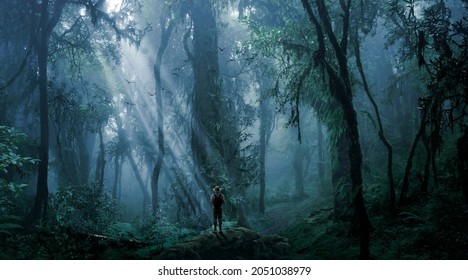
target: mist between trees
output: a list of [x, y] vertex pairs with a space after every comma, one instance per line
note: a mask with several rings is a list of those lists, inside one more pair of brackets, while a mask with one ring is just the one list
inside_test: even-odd
[[[165, 1], [131, 0], [0, 1], [0, 202], [1, 258], [156, 258], [163, 256], [189, 258], [382, 258], [467, 259], [468, 190], [467, 67], [468, 36], [466, 0], [341, 1], [185, 0]], [[210, 199], [214, 186], [220, 186], [226, 199], [222, 210], [227, 239], [237, 237], [230, 254], [218, 252], [223, 240], [212, 234], [213, 216]], [[171, 255], [168, 247], [207, 241], [203, 238], [219, 238], [210, 248], [194, 249], [191, 255]], [[253, 249], [238, 249], [257, 240], [267, 244]], [[53, 245], [41, 247], [40, 238]], [[85, 239], [87, 246], [76, 246]]]

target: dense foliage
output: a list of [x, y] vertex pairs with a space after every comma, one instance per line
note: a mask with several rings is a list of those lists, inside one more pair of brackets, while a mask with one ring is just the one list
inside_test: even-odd
[[[377, 1], [276, 0], [168, 1], [133, 0], [43, 1], [0, 1], [0, 183], [0, 259], [141, 259], [187, 257], [310, 259], [464, 259], [468, 258], [467, 222], [468, 214], [468, 13], [466, 0], [407, 0]], [[223, 239], [210, 233], [213, 220], [210, 195], [217, 184], [227, 199], [223, 207], [224, 228], [231, 255], [216, 251]], [[211, 240], [213, 246], [199, 247]]]

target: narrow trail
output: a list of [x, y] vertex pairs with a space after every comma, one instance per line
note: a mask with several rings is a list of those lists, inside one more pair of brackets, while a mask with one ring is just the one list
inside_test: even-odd
[[323, 207], [318, 200], [312, 197], [310, 197], [302, 201], [293, 201], [280, 203], [276, 204], [271, 207], [266, 209], [266, 212], [264, 217], [266, 223], [259, 227], [258, 232], [265, 234], [279, 234], [284, 231], [298, 221], [306, 219], [315, 209], [323, 208]]
[[265, 215], [273, 222], [269, 225], [259, 230], [263, 234], [276, 234], [281, 232], [289, 226], [289, 222], [286, 218], [286, 214], [294, 207], [295, 203], [287, 202], [289, 203], [282, 203], [278, 205], [271, 209], [267, 210]]

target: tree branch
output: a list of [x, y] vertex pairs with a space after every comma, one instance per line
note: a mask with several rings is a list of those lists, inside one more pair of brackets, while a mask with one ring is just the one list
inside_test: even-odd
[[348, 35], [350, 26], [349, 22], [350, 18], [350, 12], [351, 0], [348, 0], [346, 4], [344, 0], [340, 0], [340, 5], [344, 13], [343, 22], [343, 31], [340, 46], [346, 56], [347, 51], [348, 41]]
[[325, 57], [325, 51], [324, 34], [321, 26], [317, 18], [314, 14], [308, 1], [309, 0], [301, 0], [302, 3], [305, 10], [308, 15], [309, 19], [315, 27], [317, 33], [317, 37], [319, 45], [318, 49], [314, 52], [313, 57], [315, 66], [322, 64], [324, 63], [320, 61], [323, 61]]

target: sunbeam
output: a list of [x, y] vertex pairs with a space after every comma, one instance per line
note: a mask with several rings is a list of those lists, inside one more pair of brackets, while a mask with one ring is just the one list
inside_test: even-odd
[[105, 3], [106, 4], [105, 8], [106, 12], [110, 13], [114, 13], [119, 11], [120, 10], [122, 5], [122, 1], [126, 1], [124, 0], [106, 0]]
[[[468, 259], [467, 213], [468, 195], [468, 104], [467, 91], [468, 29], [466, 0], [343, 1], [187, 0], [33, 0], [25, 1], [0, 1], [0, 259], [158, 259], [158, 271], [175, 272], [159, 260], [294, 259]], [[283, 275], [316, 273], [309, 265], [281, 263], [281, 267], [261, 264], [255, 272], [264, 276]], [[343, 273], [366, 279], [360, 270], [356, 275], [343, 268]], [[246, 276], [253, 265], [239, 267]], [[37, 269], [19, 269], [13, 273]]]

